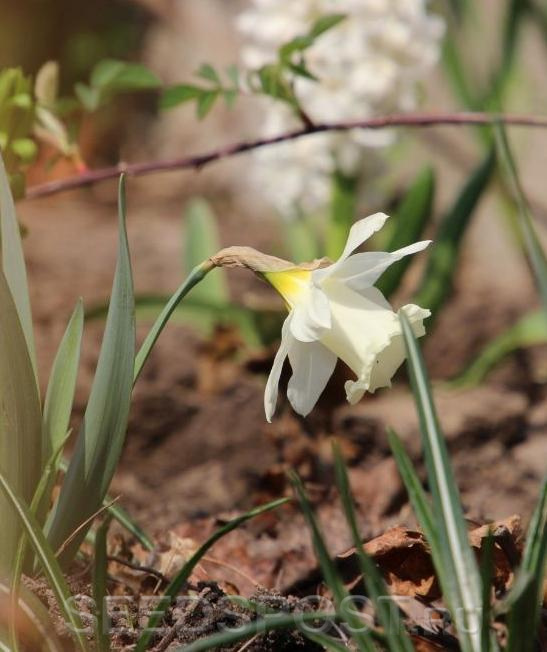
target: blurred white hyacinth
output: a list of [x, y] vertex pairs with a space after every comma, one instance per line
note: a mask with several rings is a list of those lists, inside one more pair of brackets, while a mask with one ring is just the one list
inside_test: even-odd
[[[427, 13], [426, 0], [252, 0], [252, 6], [238, 16], [237, 25], [245, 40], [242, 50], [242, 62], [250, 70], [275, 61], [278, 48], [296, 36], [305, 34], [319, 17], [331, 13], [345, 13], [346, 19], [321, 36], [305, 53], [308, 68], [320, 82], [297, 78], [294, 90], [304, 111], [315, 122], [338, 121], [360, 119], [413, 109], [416, 98], [416, 83], [424, 77], [438, 59], [444, 24], [440, 17]], [[367, 156], [366, 148], [388, 145], [392, 139], [391, 132], [354, 130], [350, 132], [318, 134], [255, 152], [254, 179], [262, 194], [284, 214], [289, 215], [298, 209], [308, 212], [323, 207], [330, 196], [330, 176], [336, 168], [348, 174], [357, 174]], [[270, 136], [299, 126], [299, 122], [288, 106], [269, 98], [263, 102], [261, 121], [264, 136]]]

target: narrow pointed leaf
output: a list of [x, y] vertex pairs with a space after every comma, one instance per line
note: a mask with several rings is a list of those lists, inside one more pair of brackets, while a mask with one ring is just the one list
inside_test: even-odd
[[28, 283], [19, 226], [16, 216], [14, 203], [2, 157], [0, 152], [0, 224], [1, 260], [2, 268], [15, 303], [27, 346], [32, 367], [36, 377], [36, 357]]
[[[57, 551], [77, 529], [101, 507], [120, 457], [126, 433], [132, 387], [135, 355], [135, 330], [133, 286], [125, 220], [125, 193], [123, 177], [120, 181], [119, 206], [119, 242], [118, 259], [104, 335], [96, 371], [83, 422], [48, 532], [49, 539], [53, 548]], [[77, 534], [65, 548], [60, 558], [63, 565], [70, 563], [89, 529], [89, 524], [79, 530]]]
[[543, 581], [546, 572], [547, 550], [547, 480], [542, 485], [541, 493], [528, 529], [525, 548], [521, 565], [514, 582], [515, 587], [522, 586], [521, 590], [512, 604], [508, 616], [508, 627], [509, 631], [508, 652], [530, 652], [536, 649], [535, 642], [542, 603]]
[[15, 493], [4, 475], [0, 473], [0, 489], [19, 520], [30, 543], [39, 560], [41, 567], [56, 598], [60, 609], [81, 651], [86, 652], [87, 647], [83, 633], [83, 627], [78, 615], [70, 608], [71, 594], [60, 567], [51, 548], [44, 536], [40, 526], [21, 497]]
[[[185, 274], [190, 274], [193, 269], [209, 257], [215, 254], [221, 247], [217, 224], [213, 213], [208, 203], [204, 199], [198, 198], [190, 201], [184, 215], [184, 268]], [[219, 268], [205, 278], [193, 291], [193, 298], [215, 305], [227, 305], [230, 299], [225, 270]]]
[[496, 143], [501, 167], [514, 201], [517, 207], [520, 219], [519, 223], [530, 261], [545, 309], [547, 312], [547, 257], [535, 229], [525, 194], [520, 181], [517, 167], [512, 155], [505, 128], [499, 122], [496, 126]]
[[543, 309], [526, 314], [516, 323], [487, 344], [485, 348], [475, 356], [470, 365], [456, 378], [450, 382], [456, 386], [473, 386], [479, 384], [496, 365], [513, 352], [521, 349], [547, 343], [547, 316]]
[[488, 186], [495, 168], [495, 151], [491, 150], [476, 169], [472, 172], [452, 207], [442, 220], [435, 238], [421, 282], [419, 289], [414, 298], [414, 302], [430, 309], [434, 318], [449, 295], [452, 287], [462, 241], [468, 226], [480, 200]]
[[43, 423], [47, 455], [58, 448], [60, 443], [65, 439], [69, 424], [74, 396], [79, 362], [81, 342], [83, 330], [83, 307], [80, 299], [75, 308], [58, 349], [52, 368], [50, 376], [44, 404]]
[[353, 637], [358, 649], [365, 652], [375, 652], [376, 648], [369, 631], [363, 630], [363, 621], [351, 608], [349, 595], [329, 553], [323, 536], [316, 518], [308, 499], [301, 481], [297, 474], [291, 471], [288, 475], [297, 497], [311, 533], [315, 553], [323, 574], [324, 579], [332, 593], [337, 611], [342, 618], [352, 627]]
[[[386, 251], [394, 251], [420, 240], [424, 230], [431, 217], [435, 190], [435, 176], [432, 168], [428, 167], [420, 172], [404, 196], [392, 219], [395, 223], [395, 230], [386, 247]], [[375, 285], [387, 298], [397, 290], [405, 272], [412, 261], [412, 257], [407, 256], [389, 267], [382, 275]]]
[[387, 646], [390, 652], [413, 652], [413, 645], [402, 623], [394, 623], [393, 610], [389, 603], [390, 595], [384, 580], [373, 559], [365, 552], [358, 527], [347, 471], [339, 445], [335, 442], [333, 446], [336, 480], [347, 522], [350, 528], [360, 567], [368, 593], [374, 605], [377, 618], [382, 626], [386, 639]]
[[445, 563], [453, 574], [454, 580], [454, 592], [446, 597], [453, 614], [460, 620], [459, 637], [462, 648], [465, 652], [480, 652], [480, 622], [481, 602], [480, 579], [475, 559], [467, 538], [467, 530], [457, 489], [444, 438], [439, 423], [421, 353], [409, 322], [403, 311], [399, 311], [407, 355], [410, 379], [419, 417], [428, 478], [432, 493], [434, 519], [440, 534]]
[[[37, 387], [27, 345], [13, 297], [4, 274], [0, 268], [0, 470], [17, 493], [30, 505], [41, 472], [42, 462], [42, 438], [40, 405]], [[0, 498], [0, 573], [11, 573], [13, 563], [22, 527], [5, 498]]]
[[110, 638], [107, 629], [108, 622], [105, 616], [105, 603], [107, 596], [107, 568], [108, 564], [107, 549], [107, 536], [111, 518], [107, 517], [103, 523], [98, 529], [95, 540], [94, 553], [93, 582], [93, 596], [96, 610], [95, 629], [96, 646], [98, 652], [110, 652]]

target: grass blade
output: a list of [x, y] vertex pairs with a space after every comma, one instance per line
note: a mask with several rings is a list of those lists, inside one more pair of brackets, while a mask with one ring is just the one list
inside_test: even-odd
[[81, 524], [91, 517], [102, 505], [120, 456], [126, 432], [132, 387], [135, 355], [135, 327], [133, 286], [125, 220], [125, 192], [123, 176], [120, 181], [119, 202], [119, 242], [118, 259], [106, 326], [94, 380], [84, 418], [73, 455], [66, 474], [52, 520], [48, 528], [48, 536], [51, 546], [57, 551], [79, 527], [78, 533], [64, 549], [60, 559], [62, 565], [68, 564], [73, 558], [90, 525], [80, 528]]
[[512, 603], [508, 616], [508, 627], [509, 633], [508, 652], [530, 652], [535, 649], [535, 634], [537, 630], [541, 608], [541, 600], [547, 553], [547, 480], [542, 487], [541, 494], [528, 529], [526, 543], [521, 566], [514, 582], [515, 587], [522, 585], [523, 589]]
[[493, 556], [494, 550], [494, 538], [492, 532], [490, 531], [484, 541], [480, 561], [480, 568], [482, 592], [481, 636], [481, 652], [490, 652], [492, 648], [491, 643], [492, 639], [491, 634], [491, 625], [490, 621], [491, 613], [491, 603], [492, 583], [494, 567], [494, 560]]
[[408, 320], [403, 311], [399, 312], [407, 355], [410, 379], [420, 421], [424, 452], [429, 484], [432, 492], [434, 517], [445, 553], [443, 557], [446, 565], [443, 572], [453, 574], [455, 591], [446, 597], [454, 617], [462, 617], [457, 625], [463, 651], [480, 652], [480, 615], [481, 603], [480, 580], [475, 559], [468, 542], [466, 525], [464, 520], [458, 492], [450, 463], [445, 441], [439, 424], [422, 356]]
[[108, 623], [105, 619], [105, 602], [107, 595], [107, 568], [108, 564], [107, 551], [107, 536], [111, 518], [107, 517], [97, 531], [94, 549], [93, 586], [93, 595], [96, 609], [95, 632], [96, 647], [98, 652], [110, 652], [110, 639], [107, 627]]
[[82, 301], [79, 300], [68, 324], [58, 349], [52, 368], [44, 403], [43, 422], [46, 450], [44, 455], [49, 456], [51, 452], [58, 449], [59, 445], [65, 438], [68, 430], [74, 395], [79, 362], [81, 342], [83, 330], [83, 310]]
[[[152, 551], [155, 546], [153, 541], [139, 525], [133, 521], [132, 517], [117, 503], [113, 501], [112, 497], [107, 494], [103, 500], [103, 505], [108, 513], [121, 525], [130, 533], [134, 536], [137, 541], [146, 549]], [[68, 468], [68, 462], [61, 458], [59, 466], [65, 473]]]
[[162, 605], [156, 607], [136, 645], [135, 652], [146, 652], [152, 636], [153, 629], [157, 626], [172, 600], [180, 591], [201, 559], [214, 544], [223, 537], [249, 520], [289, 502], [289, 499], [282, 498], [256, 508], [231, 520], [210, 536], [190, 558], [176, 576], [172, 580], [164, 593]]
[[[386, 247], [386, 251], [395, 251], [421, 239], [422, 234], [431, 216], [435, 191], [435, 177], [434, 170], [430, 167], [426, 167], [418, 175], [407, 191], [396, 211], [394, 218], [395, 230]], [[412, 261], [412, 257], [405, 257], [392, 265], [385, 271], [375, 285], [387, 297], [394, 293], [399, 286], [404, 274]]]
[[358, 179], [353, 176], [344, 175], [341, 171], [336, 171], [332, 177], [332, 187], [331, 202], [325, 242], [325, 252], [327, 256], [333, 260], [337, 260], [342, 252], [344, 248], [350, 229], [354, 221], [357, 203], [357, 195]]
[[[26, 503], [30, 504], [41, 473], [42, 461], [42, 445], [41, 412], [37, 386], [25, 338], [18, 315], [16, 306], [5, 275], [0, 268], [0, 407], [0, 471]], [[21, 532], [21, 526], [6, 499], [0, 499], [0, 521], [2, 525], [0, 536], [0, 574], [11, 575], [13, 562]]]
[[[152, 540], [140, 526], [132, 520], [130, 516], [122, 507], [115, 503], [107, 507], [107, 512], [131, 534], [135, 537], [135, 538], [145, 549], [150, 551], [154, 549], [155, 546]], [[112, 503], [112, 499], [107, 495], [102, 503], [107, 504]]]
[[525, 195], [521, 184], [516, 164], [512, 155], [505, 128], [499, 122], [496, 126], [496, 143], [501, 169], [510, 191], [514, 202], [518, 209], [520, 228], [540, 293], [545, 310], [547, 311], [547, 258], [536, 232]]
[[351, 608], [349, 595], [328, 552], [324, 539], [300, 479], [296, 473], [291, 471], [289, 477], [312, 535], [314, 550], [325, 580], [333, 595], [337, 611], [352, 629], [352, 634], [359, 650], [374, 652], [376, 648], [369, 632], [363, 629], [363, 621]]
[[1, 265], [13, 298], [24, 335], [35, 379], [37, 379], [36, 357], [28, 283], [18, 221], [16, 217], [14, 202], [1, 153], [0, 154], [0, 221]]
[[277, 630], [289, 630], [297, 628], [300, 624], [311, 623], [323, 620], [335, 621], [338, 617], [334, 614], [316, 613], [301, 613], [297, 614], [272, 614], [249, 623], [234, 630], [221, 632], [196, 641], [188, 645], [176, 648], [175, 652], [202, 652], [208, 650], [213, 650], [249, 639], [254, 636]]
[[465, 386], [475, 386], [479, 384], [495, 365], [500, 362], [511, 353], [519, 349], [535, 346], [547, 343], [547, 315], [542, 309], [525, 315], [516, 323], [490, 342], [486, 346], [473, 360], [471, 364], [456, 378], [449, 382], [456, 387]]
[[393, 611], [388, 602], [389, 592], [382, 576], [375, 563], [364, 550], [357, 523], [346, 466], [338, 443], [334, 441], [333, 446], [336, 480], [347, 522], [350, 528], [360, 567], [370, 597], [375, 607], [377, 617], [383, 628], [388, 648], [392, 652], [413, 652], [414, 648], [410, 639], [401, 622], [393, 623]]
[[440, 226], [423, 275], [419, 289], [414, 298], [415, 303], [427, 307], [431, 310], [433, 320], [446, 299], [451, 289], [463, 237], [479, 202], [487, 187], [495, 169], [495, 151], [491, 149], [479, 166], [472, 172], [452, 207], [443, 219]]
[[83, 627], [79, 617], [70, 607], [71, 595], [60, 567], [51, 548], [46, 540], [38, 523], [28, 507], [26, 507], [22, 499], [13, 491], [4, 475], [0, 473], [0, 489], [17, 516], [35, 552], [50, 586], [55, 595], [62, 614], [71, 629], [80, 650], [87, 651], [87, 645], [83, 633]]
[[[184, 249], [184, 270], [186, 275], [190, 274], [193, 268], [199, 265], [210, 256], [214, 255], [221, 248], [218, 230], [214, 215], [208, 203], [203, 199], [192, 199], [185, 212], [184, 223], [185, 244]], [[221, 306], [229, 303], [230, 299], [225, 270], [217, 269], [215, 274], [209, 275], [193, 292], [194, 297], [207, 303]]]

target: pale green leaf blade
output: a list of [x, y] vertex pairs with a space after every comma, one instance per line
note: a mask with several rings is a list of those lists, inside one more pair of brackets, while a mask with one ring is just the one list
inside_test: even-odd
[[58, 448], [60, 443], [64, 441], [68, 430], [74, 396], [80, 355], [81, 342], [83, 331], [83, 319], [84, 315], [82, 301], [79, 300], [68, 324], [56, 354], [51, 371], [45, 398], [43, 414], [43, 424], [47, 456]]
[[444, 439], [437, 416], [425, 367], [416, 339], [406, 316], [402, 310], [399, 312], [406, 349], [410, 379], [420, 421], [422, 438], [429, 484], [432, 492], [434, 517], [446, 552], [444, 559], [452, 568], [454, 578], [455, 594], [446, 596], [453, 613], [458, 615], [460, 619], [458, 626], [460, 643], [464, 652], [480, 652], [480, 629], [481, 595], [480, 580], [477, 564], [467, 538], [467, 531], [458, 492]]
[[506, 357], [517, 350], [547, 343], [547, 315], [542, 309], [525, 315], [512, 326], [488, 343], [484, 349], [478, 353], [469, 366], [456, 378], [450, 382], [455, 386], [474, 386], [480, 383], [493, 368]]
[[31, 309], [27, 277], [19, 226], [16, 215], [14, 202], [1, 153], [0, 154], [0, 225], [1, 259], [2, 267], [16, 306], [28, 349], [31, 363], [36, 377], [36, 358]]
[[[119, 206], [119, 240], [118, 259], [104, 335], [96, 371], [83, 422], [74, 451], [48, 531], [49, 539], [53, 548], [57, 551], [79, 527], [101, 507], [120, 457], [126, 433], [132, 387], [135, 355], [135, 329], [133, 285], [125, 220], [125, 192], [123, 177], [120, 181]], [[68, 564], [76, 553], [89, 528], [90, 524], [82, 528], [60, 555], [63, 564]]]
[[547, 257], [536, 232], [525, 194], [521, 184], [516, 164], [513, 158], [504, 126], [500, 122], [496, 126], [496, 143], [502, 171], [507, 181], [520, 218], [520, 227], [543, 303], [545, 309], [547, 312]]
[[108, 628], [108, 617], [105, 613], [105, 603], [107, 596], [108, 561], [107, 552], [107, 536], [111, 518], [107, 517], [98, 530], [95, 538], [94, 553], [93, 582], [93, 596], [95, 604], [96, 615], [95, 620], [95, 635], [97, 652], [110, 652], [110, 638]]
[[38, 523], [21, 497], [11, 487], [4, 474], [0, 473], [0, 489], [16, 515], [25, 532], [38, 559], [50, 586], [54, 593], [64, 618], [71, 628], [79, 649], [84, 652], [88, 649], [83, 633], [83, 627], [78, 614], [70, 606], [71, 594], [60, 567]]
[[[204, 199], [197, 198], [190, 201], [185, 211], [184, 218], [184, 270], [187, 275], [192, 269], [220, 250], [221, 246], [217, 223], [210, 206]], [[205, 278], [193, 291], [193, 297], [198, 300], [217, 305], [226, 305], [230, 301], [228, 286], [224, 270], [219, 268]]]
[[[0, 407], [0, 470], [16, 491], [29, 505], [40, 476], [43, 458], [42, 445], [41, 413], [38, 392], [25, 338], [19, 319], [17, 309], [4, 274], [0, 268]], [[11, 573], [14, 557], [20, 534], [20, 525], [7, 501], [3, 498], [0, 502], [0, 573]]]

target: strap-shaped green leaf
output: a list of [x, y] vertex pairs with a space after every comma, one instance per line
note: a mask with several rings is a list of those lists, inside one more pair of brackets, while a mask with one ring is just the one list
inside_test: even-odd
[[421, 353], [407, 317], [401, 309], [399, 313], [407, 353], [409, 374], [419, 417], [428, 479], [433, 499], [433, 512], [435, 524], [439, 533], [444, 564], [454, 579], [452, 590], [445, 597], [456, 621], [460, 642], [463, 652], [480, 652], [481, 646], [480, 616], [481, 610], [481, 595], [480, 578], [476, 562], [468, 541], [467, 530], [458, 493], [443, 434], [441, 430], [431, 392], [429, 381]]
[[31, 310], [26, 270], [20, 233], [19, 226], [16, 216], [14, 203], [1, 153], [0, 154], [0, 219], [1, 265], [15, 304], [29, 353], [30, 359], [35, 376], [36, 374], [36, 359]]
[[[24, 334], [20, 322], [17, 309], [5, 276], [0, 268], [0, 469], [16, 492], [30, 505], [40, 475], [42, 462], [42, 443], [41, 414], [37, 386]], [[13, 561], [21, 531], [20, 525], [11, 508], [4, 498], [0, 499], [0, 573], [11, 574]]]
[[63, 483], [52, 521], [48, 528], [48, 534], [52, 547], [57, 551], [71, 537], [70, 543], [63, 549], [60, 558], [63, 564], [68, 564], [74, 556], [91, 523], [81, 527], [101, 506], [118, 463], [126, 433], [133, 379], [135, 348], [134, 294], [125, 220], [125, 195], [123, 177], [120, 182], [119, 201], [119, 240], [118, 259], [104, 335], [96, 371], [83, 422], [69, 467]]

